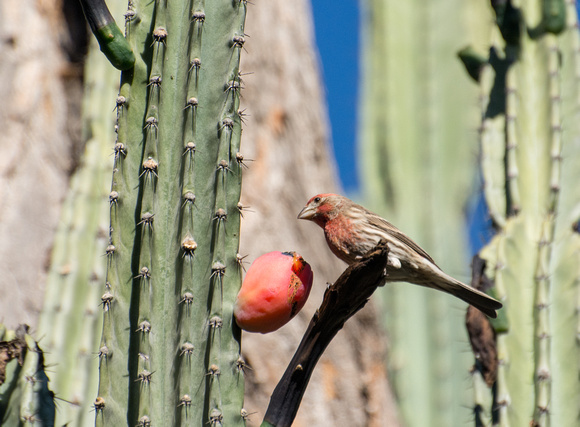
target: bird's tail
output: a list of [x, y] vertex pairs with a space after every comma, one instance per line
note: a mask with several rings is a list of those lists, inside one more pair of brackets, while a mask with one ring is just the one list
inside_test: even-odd
[[502, 308], [502, 303], [484, 293], [469, 286], [442, 272], [443, 274], [438, 275], [437, 280], [427, 285], [448, 293], [462, 300], [478, 309], [491, 318], [496, 318], [497, 316], [496, 310]]

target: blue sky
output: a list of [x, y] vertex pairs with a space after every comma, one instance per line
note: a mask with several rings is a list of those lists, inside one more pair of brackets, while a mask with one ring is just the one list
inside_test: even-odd
[[312, 5], [315, 24], [315, 31], [323, 72], [323, 80], [326, 86], [328, 107], [332, 130], [332, 139], [341, 181], [346, 192], [352, 192], [358, 189], [359, 183], [356, 170], [357, 166], [357, 158], [355, 149], [358, 102], [358, 81], [360, 65], [359, 57], [360, 25], [359, 0], [344, 0], [337, 2], [333, 0], [312, 0]]
[[356, 191], [358, 187], [357, 164], [355, 146], [358, 103], [359, 45], [359, 24], [360, 20], [358, 0], [343, 0], [338, 2], [329, 0], [312, 0], [316, 38], [323, 70], [323, 80], [326, 86], [327, 102], [332, 130], [332, 140], [337, 162], [339, 175], [346, 193], [351, 193]]

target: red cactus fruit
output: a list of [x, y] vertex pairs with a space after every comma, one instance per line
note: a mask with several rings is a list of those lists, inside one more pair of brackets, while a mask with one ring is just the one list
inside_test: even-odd
[[240, 328], [250, 332], [268, 333], [276, 330], [293, 318], [303, 307], [309, 295], [313, 280], [313, 274], [310, 266], [297, 252], [271, 252], [261, 256], [254, 261], [248, 270], [236, 300], [234, 311], [236, 321]]

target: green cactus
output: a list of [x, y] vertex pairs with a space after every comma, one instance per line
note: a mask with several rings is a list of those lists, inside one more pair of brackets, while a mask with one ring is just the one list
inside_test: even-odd
[[245, 0], [152, 2], [143, 0], [131, 2], [127, 14], [126, 33], [130, 46], [137, 56], [134, 68], [122, 73], [118, 107], [118, 139], [115, 147], [113, 179], [110, 196], [110, 236], [106, 285], [102, 298], [104, 321], [100, 352], [100, 379], [98, 397], [95, 403], [97, 425], [143, 425], [167, 423], [173, 425], [243, 425], [243, 362], [240, 357], [240, 332], [233, 320], [233, 304], [241, 282], [241, 273], [238, 258], [242, 157], [239, 153], [242, 122], [238, 113], [240, 87], [239, 60], [244, 41]]
[[[518, 12], [521, 19], [509, 28], [492, 28], [491, 52], [496, 57], [482, 72], [481, 83], [482, 103], [481, 158], [485, 195], [497, 234], [480, 253], [486, 264], [486, 275], [494, 281], [496, 295], [505, 302], [504, 317], [500, 325], [493, 323], [497, 333], [497, 379], [495, 393], [487, 389], [479, 373], [475, 373], [476, 409], [476, 425], [521, 426], [576, 426], [580, 417], [577, 403], [580, 398], [578, 328], [578, 297], [580, 240], [576, 226], [580, 213], [580, 192], [577, 183], [580, 178], [580, 45], [574, 3], [562, 1], [520, 1]], [[505, 33], [518, 34], [516, 45]]]
[[7, 331], [1, 326], [0, 343], [0, 425], [13, 426], [40, 425], [46, 427], [51, 427], [55, 425], [55, 405], [54, 394], [49, 387], [49, 380], [45, 372], [44, 353], [37, 343], [28, 333], [28, 327], [23, 325], [16, 331]]
[[111, 167], [111, 143], [114, 139], [113, 127], [114, 123], [111, 102], [117, 92], [119, 75], [93, 46], [89, 52], [86, 63], [84, 103], [83, 107], [85, 151], [80, 166], [71, 180], [70, 189], [62, 209], [61, 220], [55, 239], [45, 293], [45, 302], [38, 326], [38, 335], [46, 352], [46, 363], [52, 368], [49, 373], [56, 396], [66, 402], [60, 405], [56, 421], [57, 425], [73, 424], [81, 426], [88, 425], [95, 416], [91, 412], [92, 401], [97, 390], [98, 376], [98, 360], [96, 356], [102, 327], [102, 317], [98, 306], [101, 287], [105, 277], [106, 261], [104, 250], [107, 244], [109, 186], [106, 181]]
[[[465, 1], [398, 1], [374, 0], [369, 2], [371, 21], [367, 23], [364, 50], [364, 85], [360, 133], [362, 182], [365, 206], [387, 218], [427, 250], [446, 272], [466, 282], [469, 263], [464, 221], [464, 210], [474, 177], [477, 117], [474, 101], [476, 97], [475, 86], [465, 79], [460, 64], [454, 61], [455, 53], [469, 42], [465, 17], [476, 15]], [[401, 410], [402, 419], [408, 426], [453, 426], [469, 418], [469, 398], [463, 391], [469, 386], [468, 373], [472, 360], [466, 351], [468, 347], [463, 318], [466, 305], [446, 295], [407, 284], [389, 284], [379, 291], [390, 345], [388, 364], [391, 379]], [[478, 64], [472, 71], [477, 74]]]
[[[70, 182], [70, 188], [61, 211], [61, 218], [54, 242], [46, 285], [44, 306], [40, 318], [37, 335], [45, 352], [45, 362], [50, 368], [48, 374], [51, 380], [51, 388], [61, 403], [56, 414], [55, 425], [84, 426], [94, 423], [93, 401], [98, 389], [98, 351], [102, 325], [102, 314], [99, 308], [99, 300], [106, 271], [106, 252], [109, 221], [108, 200], [110, 189], [109, 178], [112, 165], [111, 146], [115, 136], [114, 130], [115, 118], [112, 105], [119, 87], [119, 72], [113, 68], [98, 50], [97, 44], [93, 39], [85, 63], [85, 90], [83, 98], [83, 140], [86, 144], [82, 159]], [[122, 16], [126, 2], [108, 2], [115, 16]]]

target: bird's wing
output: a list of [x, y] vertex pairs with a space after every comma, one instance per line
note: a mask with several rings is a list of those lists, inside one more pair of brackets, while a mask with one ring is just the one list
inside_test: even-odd
[[369, 223], [373, 226], [378, 228], [387, 229], [391, 232], [394, 237], [398, 239], [402, 242], [407, 245], [420, 255], [436, 265], [436, 264], [429, 254], [416, 243], [407, 236], [388, 221], [377, 215], [369, 212]]

